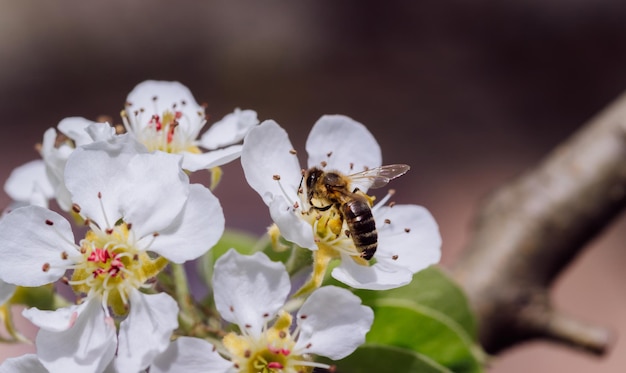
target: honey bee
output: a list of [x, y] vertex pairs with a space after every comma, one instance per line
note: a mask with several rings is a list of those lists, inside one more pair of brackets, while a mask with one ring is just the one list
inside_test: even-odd
[[371, 259], [376, 251], [378, 243], [378, 236], [374, 219], [370, 206], [372, 199], [359, 189], [356, 185], [374, 189], [385, 186], [389, 181], [406, 173], [411, 168], [404, 164], [392, 164], [370, 169], [350, 175], [344, 175], [337, 171], [324, 171], [316, 166], [304, 171], [303, 178], [305, 182], [307, 199], [311, 208], [321, 211], [326, 211], [332, 207], [336, 208], [340, 215], [342, 220], [346, 222], [348, 229], [346, 234], [350, 236], [361, 257], [367, 260]]

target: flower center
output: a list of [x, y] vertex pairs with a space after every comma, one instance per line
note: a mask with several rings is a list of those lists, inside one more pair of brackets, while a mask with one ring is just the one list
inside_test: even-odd
[[150, 278], [156, 275], [165, 265], [160, 258], [153, 259], [145, 251], [137, 249], [134, 244], [134, 236], [126, 223], [121, 223], [113, 228], [103, 231], [96, 227], [92, 228], [80, 242], [80, 252], [84, 258], [74, 266], [74, 272], [69, 283], [73, 288], [75, 292], [91, 295], [96, 294], [102, 298], [103, 304], [110, 306], [115, 314], [122, 315], [127, 312], [129, 291], [140, 287]]
[[293, 352], [297, 337], [292, 335], [289, 330], [292, 319], [291, 315], [282, 311], [273, 326], [263, 331], [262, 335], [257, 339], [248, 334], [240, 335], [231, 332], [224, 337], [223, 343], [239, 373], [306, 373], [311, 371], [316, 364], [307, 360], [301, 355]]
[[136, 110], [130, 115], [124, 111], [122, 113], [125, 129], [129, 132], [133, 133], [137, 140], [144, 145], [150, 151], [158, 150], [170, 153], [180, 153], [184, 151], [198, 154], [202, 152], [194, 143], [197, 132], [192, 129], [196, 128], [198, 130], [202, 127], [204, 118], [199, 113], [198, 122], [188, 123], [188, 126], [181, 125], [181, 121], [190, 121], [194, 119], [187, 118], [183, 111], [173, 108], [170, 110], [166, 110], [160, 113], [148, 114], [144, 109]]
[[317, 237], [318, 245], [323, 245], [338, 252], [343, 252], [356, 257], [361, 256], [357, 250], [351, 237], [351, 233], [343, 216], [335, 206], [326, 211], [320, 211], [315, 217], [313, 224], [314, 233]]
[[[92, 270], [94, 278], [101, 277], [111, 277], [115, 278], [124, 269], [125, 265], [123, 261], [122, 262], [123, 255], [119, 253], [116, 253], [110, 250], [99, 248], [95, 248], [88, 257], [87, 261], [95, 264], [95, 269]], [[125, 276], [122, 273], [120, 277]]]
[[264, 350], [259, 351], [255, 356], [251, 358], [249, 364], [251, 372], [276, 373], [282, 372], [285, 368], [287, 361], [286, 355], [284, 355], [278, 350], [272, 350], [268, 345], [268, 348]]
[[[300, 189], [297, 194], [301, 202], [293, 207], [300, 211], [301, 218], [311, 224], [316, 242], [319, 246], [325, 246], [326, 248], [336, 252], [337, 256], [341, 252], [345, 253], [353, 257], [360, 258], [360, 253], [357, 249], [351, 236], [352, 233], [345, 218], [336, 205], [332, 205], [327, 201], [316, 201], [319, 205], [312, 206], [307, 199], [306, 193]], [[372, 201], [372, 197], [368, 196]]]
[[149, 151], [159, 150], [172, 153], [177, 152], [174, 148], [177, 144], [174, 140], [176, 130], [179, 125], [178, 121], [182, 116], [182, 112], [178, 111], [165, 111], [162, 116], [155, 114], [149, 120], [148, 125], [144, 130], [142, 142], [147, 146]]

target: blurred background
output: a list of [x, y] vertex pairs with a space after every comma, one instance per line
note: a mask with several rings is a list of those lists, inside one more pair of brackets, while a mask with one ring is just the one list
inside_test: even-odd
[[[427, 1], [397, 2], [355, 1], [329, 2], [306, 0], [295, 2], [261, 1], [254, 2], [134, 1], [111, 0], [100, 3], [77, 1], [0, 0], [0, 113], [5, 131], [0, 137], [0, 178], [4, 180], [13, 168], [38, 156], [33, 146], [42, 139], [43, 131], [69, 116], [82, 116], [93, 120], [107, 114], [117, 124], [127, 93], [144, 79], [177, 80], [188, 86], [199, 102], [206, 102], [211, 124], [237, 107], [257, 110], [260, 119], [274, 119], [288, 131], [295, 147], [303, 153], [305, 139], [313, 123], [323, 114], [345, 114], [367, 125], [382, 146], [384, 163], [409, 163], [412, 171], [394, 182], [397, 202], [424, 204], [438, 220], [443, 238], [443, 266], [453, 263], [470, 233], [470, 224], [479, 202], [488, 192], [529, 168], [626, 89], [626, 6], [619, 0]], [[626, 296], [623, 291], [626, 219], [621, 218], [590, 246], [560, 278], [553, 290], [556, 305], [587, 321], [609, 326], [621, 335], [608, 355], [600, 359], [540, 341], [521, 345], [493, 359], [489, 372], [613, 372], [626, 370]], [[224, 167], [224, 178], [216, 192], [224, 207], [228, 226], [261, 235], [271, 220], [259, 196], [247, 186], [238, 162]], [[22, 346], [1, 346], [0, 359], [21, 354]], [[9, 198], [2, 193], [0, 201], [4, 207]], [[207, 175], [194, 175], [203, 182]]]

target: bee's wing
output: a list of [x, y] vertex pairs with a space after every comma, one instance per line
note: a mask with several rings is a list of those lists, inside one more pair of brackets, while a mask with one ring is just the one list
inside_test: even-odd
[[392, 165], [387, 165], [352, 174], [348, 176], [350, 179], [352, 188], [358, 188], [363, 190], [380, 188], [386, 185], [390, 181], [406, 173], [410, 168], [410, 166], [403, 164], [394, 164]]

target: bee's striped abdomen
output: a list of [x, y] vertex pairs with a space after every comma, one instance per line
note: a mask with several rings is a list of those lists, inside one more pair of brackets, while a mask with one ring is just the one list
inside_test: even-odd
[[341, 206], [342, 212], [349, 228], [352, 240], [364, 259], [368, 260], [372, 258], [377, 248], [377, 232], [375, 222], [369, 205], [365, 200], [359, 199], [355, 199], [346, 203]]

